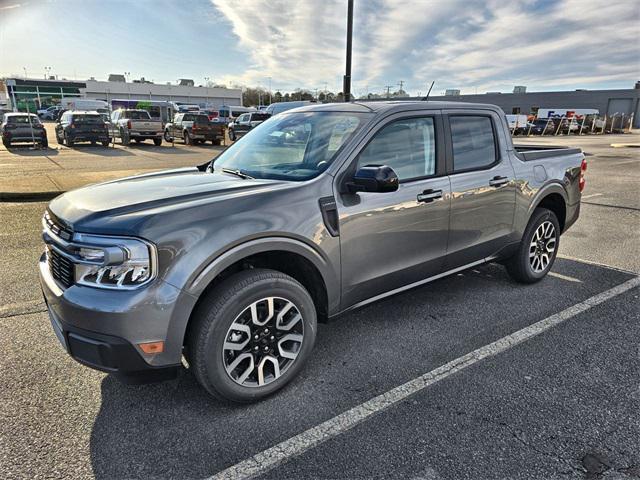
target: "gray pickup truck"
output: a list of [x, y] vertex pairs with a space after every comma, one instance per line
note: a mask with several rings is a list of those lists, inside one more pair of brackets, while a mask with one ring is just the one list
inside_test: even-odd
[[130, 145], [130, 141], [141, 142], [151, 138], [156, 146], [161, 146], [164, 128], [161, 120], [152, 119], [149, 113], [145, 110], [123, 109], [112, 111], [110, 125], [111, 136], [114, 138], [120, 138], [121, 143], [126, 146]]
[[513, 147], [504, 113], [496, 106], [445, 102], [374, 102], [315, 105], [288, 111], [263, 123], [206, 165], [143, 175], [86, 187], [60, 195], [50, 203], [43, 218], [45, 249], [39, 263], [41, 283], [54, 331], [69, 354], [83, 364], [138, 382], [171, 378], [185, 364], [211, 395], [243, 403], [260, 399], [282, 388], [298, 374], [314, 347], [317, 323], [380, 299], [487, 262], [502, 262], [515, 281], [529, 283], [541, 280], [552, 268], [561, 236], [578, 218], [586, 165], [582, 152], [577, 148]]

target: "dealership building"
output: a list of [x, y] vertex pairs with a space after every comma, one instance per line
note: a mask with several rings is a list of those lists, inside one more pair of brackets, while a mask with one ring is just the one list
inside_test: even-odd
[[455, 101], [492, 104], [500, 106], [506, 114], [528, 114], [535, 115], [539, 109], [597, 109], [601, 116], [623, 115], [627, 118], [633, 117], [633, 128], [640, 128], [640, 82], [637, 82], [635, 88], [612, 90], [592, 90], [582, 89], [571, 91], [527, 92], [525, 87], [515, 87], [513, 93], [488, 92], [484, 94], [461, 95], [456, 91], [447, 91], [445, 95], [428, 97], [430, 100], [445, 101]]
[[4, 90], [0, 98], [6, 98], [8, 109], [13, 109], [14, 103], [20, 111], [32, 110], [43, 105], [50, 105], [59, 103], [62, 98], [76, 97], [109, 101], [115, 99], [166, 101], [193, 104], [205, 104], [213, 108], [225, 105], [237, 106], [242, 104], [242, 90], [213, 87], [195, 86], [191, 80], [183, 80], [178, 84], [156, 84], [143, 79], [131, 82], [124, 81], [124, 76], [114, 75], [119, 81], [100, 81], [92, 79], [85, 81], [75, 81], [51, 79], [50, 80], [27, 78], [7, 78], [0, 82], [0, 87]]

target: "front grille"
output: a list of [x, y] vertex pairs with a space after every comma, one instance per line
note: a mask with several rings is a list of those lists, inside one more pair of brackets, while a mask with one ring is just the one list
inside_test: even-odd
[[47, 261], [53, 278], [66, 288], [70, 287], [74, 282], [74, 266], [72, 262], [50, 246], [47, 253]]

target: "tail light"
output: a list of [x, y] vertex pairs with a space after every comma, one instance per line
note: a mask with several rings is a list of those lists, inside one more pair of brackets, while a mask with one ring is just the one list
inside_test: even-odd
[[130, 120], [128, 120], [127, 123], [127, 129], [130, 129], [128, 130], [132, 129], [132, 124]]
[[581, 165], [580, 169], [579, 186], [580, 193], [584, 190], [586, 181], [585, 180], [585, 173], [587, 169], [587, 164], [586, 159], [583, 159]]

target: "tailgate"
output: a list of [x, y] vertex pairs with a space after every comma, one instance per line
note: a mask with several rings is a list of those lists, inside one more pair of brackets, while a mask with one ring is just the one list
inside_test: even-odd
[[162, 129], [162, 124], [160, 121], [150, 120], [134, 120], [136, 121], [131, 121], [132, 125], [132, 130], [143, 132], [162, 132], [163, 128]]

